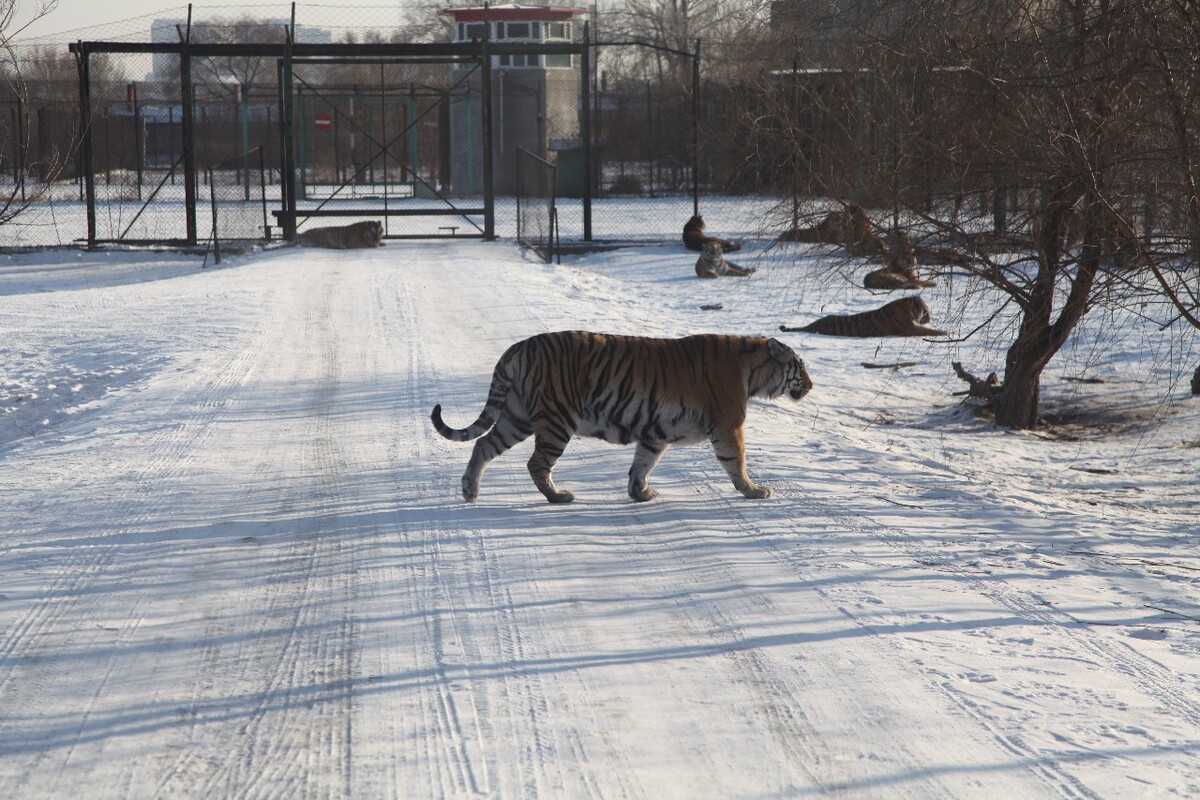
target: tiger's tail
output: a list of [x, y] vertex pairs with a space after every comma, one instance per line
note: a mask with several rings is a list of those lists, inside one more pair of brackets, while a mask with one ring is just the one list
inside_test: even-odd
[[497, 421], [512, 384], [506, 368], [507, 359], [503, 358], [497, 365], [494, 371], [487, 400], [477, 419], [465, 429], [453, 429], [443, 421], [441, 413], [441, 404], [436, 404], [431, 413], [431, 421], [439, 434], [452, 441], [463, 442], [478, 438], [491, 429]]

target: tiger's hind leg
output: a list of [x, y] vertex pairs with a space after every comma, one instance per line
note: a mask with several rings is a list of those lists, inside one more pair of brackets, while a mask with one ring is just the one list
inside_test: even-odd
[[659, 442], [638, 442], [633, 463], [629, 471], [628, 493], [632, 499], [641, 502], [652, 500], [658, 495], [657, 491], [647, 485], [648, 476], [657, 464], [669, 445]]
[[491, 460], [532, 435], [532, 429], [527, 420], [514, 415], [506, 408], [494, 427], [485, 435], [476, 441], [471, 458], [461, 480], [462, 496], [468, 503], [477, 500], [482, 475]]
[[528, 463], [528, 469], [535, 484], [550, 503], [571, 503], [575, 496], [569, 491], [559, 489], [553, 481], [552, 470], [564, 451], [570, 435], [561, 438], [557, 436], [539, 432], [535, 436], [535, 445], [533, 454]]
[[716, 429], [710, 438], [717, 458], [737, 489], [748, 499], [760, 499], [769, 498], [772, 494], [772, 489], [754, 483], [750, 478], [746, 468], [744, 446], [744, 429], [740, 426], [732, 429]]

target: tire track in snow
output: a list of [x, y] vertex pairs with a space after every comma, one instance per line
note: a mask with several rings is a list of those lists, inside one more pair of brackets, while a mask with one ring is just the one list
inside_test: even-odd
[[[431, 657], [426, 667], [432, 676], [421, 686], [437, 725], [420, 738], [422, 753], [420, 768], [431, 770], [427, 785], [442, 795], [476, 794], [530, 797], [604, 797], [599, 779], [589, 767], [592, 758], [578, 730], [579, 694], [559, 682], [582, 680], [573, 675], [556, 675], [552, 686], [539, 670], [521, 667], [535, 657], [529, 643], [544, 647], [554, 638], [545, 618], [514, 599], [512, 585], [523, 575], [535, 580], [540, 571], [536, 554], [497, 546], [486, 508], [464, 506], [466, 521], [460, 526], [444, 526], [436, 513], [419, 528], [406, 527], [405, 536], [421, 555], [421, 567], [412, 566], [405, 583], [410, 587], [408, 605], [421, 617]], [[419, 477], [405, 476], [419, 498], [444, 497], [446, 503], [461, 507], [456, 484], [440, 484], [441, 475], [460, 471], [467, 448], [448, 449], [429, 423], [428, 412], [435, 403], [452, 404], [455, 414], [469, 411], [458, 398], [444, 396], [445, 377], [454, 371], [462, 320], [441, 315], [431, 319], [420, 318], [407, 290], [401, 300], [404, 316], [412, 320], [407, 346], [410, 373], [406, 384], [415, 388], [415, 457], [425, 466]], [[520, 287], [506, 284], [498, 291], [514, 293], [511, 302], [497, 302], [497, 287], [465, 283], [459, 301], [474, 310], [472, 339], [494, 359], [510, 342], [508, 332], [514, 329], [536, 332], [547, 328], [536, 308], [520, 300]], [[489, 476], [499, 480], [509, 469], [524, 476], [523, 466], [498, 461]], [[629, 780], [616, 768], [605, 775], [608, 785], [626, 786]], [[484, 394], [491, 365], [479, 369]], [[518, 756], [513, 763], [501, 756], [510, 750]], [[641, 793], [622, 790], [617, 796], [636, 796]], [[471, 395], [469, 406], [483, 397]]]
[[[403, 575], [394, 581], [404, 587], [404, 608], [417, 622], [420, 636], [408, 642], [389, 641], [386, 651], [401, 647], [410, 660], [386, 660], [387, 670], [424, 676], [416, 696], [406, 696], [401, 710], [415, 706], [421, 713], [408, 714], [400, 741], [411, 740], [418, 750], [412, 754], [397, 754], [402, 762], [394, 785], [403, 793], [403, 787], [424, 786], [432, 796], [481, 796], [489, 792], [490, 782], [475, 681], [462, 673], [466, 658], [466, 642], [472, 631], [462, 629], [466, 618], [457, 611], [456, 597], [474, 607], [476, 599], [458, 577], [469, 572], [456, 539], [473, 533], [444, 530], [434, 515], [413, 525], [402, 515], [399, 528], [405, 552], [413, 554], [402, 562]], [[406, 280], [402, 280], [387, 303], [409, 324], [405, 343], [407, 376], [402, 384], [422, 399], [408, 398], [415, 407], [422, 408], [433, 384], [426, 340], [430, 335], [424, 320], [418, 319]], [[396, 455], [423, 464], [432, 453], [429, 421], [420, 414], [409, 419]], [[407, 491], [412, 493], [412, 502], [437, 495], [430, 473], [419, 467], [397, 476], [401, 508]], [[416, 452], [400, 455], [406, 448]]]
[[[980, 580], [977, 568], [945, 560], [940, 554], [930, 552], [901, 531], [845, 511], [811, 495], [795, 480], [788, 491], [803, 498], [810, 515], [833, 522], [848, 532], [862, 534], [907, 557], [915, 565], [937, 564], [937, 569], [957, 577], [964, 586], [1036, 628], [1050, 629], [1066, 639], [1078, 659], [1097, 664], [1110, 664], [1144, 688], [1146, 696], [1168, 701], [1171, 711], [1184, 717], [1192, 726], [1200, 727], [1200, 700], [1181, 689], [1177, 675], [1123, 642], [1113, 642], [1095, 636], [1069, 616], [1050, 609], [1040, 597], [1002, 579]], [[951, 706], [977, 724], [1002, 750], [1017, 758], [1027, 771], [1039, 776], [1045, 790], [1069, 798], [1092, 798], [1101, 796], [1072, 771], [1070, 758], [1049, 758], [1046, 751], [1027, 743], [1022, 736], [993, 715], [986, 704], [976, 701], [940, 670], [925, 666], [919, 668], [931, 689], [942, 695]], [[881, 647], [907, 653], [906, 647], [894, 638], [875, 635], [875, 627], [841, 605], [831, 593], [818, 587], [817, 592], [841, 609], [846, 618]], [[780, 547], [778, 538], [767, 535], [751, 523], [747, 530], [782, 563], [788, 564], [799, 577], [807, 572], [806, 567], [793, 550]], [[776, 482], [783, 489], [789, 482]]]
[[[747, 687], [755, 697], [755, 715], [761, 719], [794, 776], [794, 785], [781, 789], [788, 792], [822, 786], [821, 774], [827, 761], [817, 732], [792, 689], [792, 682], [774, 667], [743, 630], [741, 619], [779, 616], [768, 594], [751, 594], [736, 567], [720, 555], [702, 556], [694, 554], [687, 557], [686, 582], [681, 582], [678, 572], [659, 584], [662, 594], [675, 596], [673, 613], [689, 635], [682, 638], [717, 660], [729, 684]], [[637, 530], [645, 525], [651, 512], [635, 508], [634, 517], [641, 524], [630, 527], [630, 553], [640, 565], [639, 574], [656, 576], [654, 550], [674, 551], [676, 542], [703, 534], [691, 525], [674, 526], [670, 540], [652, 547]], [[719, 499], [732, 514], [721, 522], [735, 521], [745, 531], [747, 524], [724, 497]], [[692, 491], [699, 493], [712, 491], [707, 477], [687, 481]], [[712, 587], [732, 587], [731, 591], [713, 596]], [[803, 669], [789, 664], [789, 671], [803, 675]]]
[[[104, 611], [122, 602], [92, 589], [104, 579], [132, 536], [138, 536], [147, 524], [159, 519], [174, 499], [169, 491], [147, 491], [147, 486], [172, 486], [186, 475], [193, 452], [211, 436], [211, 425], [245, 376], [255, 348], [265, 340], [268, 319], [241, 350], [226, 349], [212, 364], [212, 369], [201, 371], [178, 395], [190, 413], [175, 427], [160, 426], [141, 441], [139, 451], [147, 455], [121, 483], [123, 488], [94, 513], [95, 525], [78, 523], [77, 531], [98, 530], [104, 533], [86, 540], [72, 539], [73, 530], [64, 531], [62, 552], [55, 552], [57, 577], [35, 597], [0, 642], [0, 706], [13, 707], [11, 697], [19, 696], [21, 709], [53, 708], [62, 677], [71, 667], [61, 656], [69, 649], [107, 648], [113, 651], [105, 668], [105, 680], [96, 690], [88, 707], [79, 710], [72, 732], [49, 727], [37, 734], [26, 729], [17, 737], [29, 754], [19, 774], [8, 776], [11, 786], [0, 783], [0, 794], [19, 796], [23, 787], [43, 770], [52, 777], [56, 771], [51, 761], [63, 763], [71, 761], [76, 741], [90, 725], [90, 715], [119, 659], [121, 645], [130, 640], [141, 620], [144, 597], [139, 597], [125, 610], [116, 612], [121, 619], [112, 619]], [[0, 715], [0, 741], [13, 741], [13, 726], [26, 721]], [[47, 529], [53, 524], [59, 505], [43, 506], [43, 518], [32, 520], [35, 528]], [[91, 620], [96, 631], [66, 630], [76, 620]], [[122, 398], [131, 405], [143, 402], [142, 395]], [[110, 634], [115, 630], [121, 634], [115, 640]], [[123, 406], [112, 412], [128, 413]]]
[[[298, 360], [302, 368], [315, 364], [314, 386], [302, 406], [304, 412], [296, 439], [280, 441], [275, 458], [285, 460], [299, 441], [301, 483], [285, 492], [284, 504], [301, 510], [311, 522], [290, 535], [264, 587], [257, 632], [234, 656], [243, 670], [242, 683], [252, 689], [253, 702], [234, 731], [225, 726], [230, 759], [212, 771], [202, 785], [207, 795], [273, 797], [350, 795], [352, 756], [352, 691], [355, 627], [350, 611], [353, 595], [353, 545], [345, 546], [333, 518], [347, 494], [346, 456], [340, 448], [334, 417], [338, 405], [339, 351], [332, 306], [338, 284], [336, 273], [322, 273], [324, 281], [312, 284], [304, 295], [303, 351], [310, 356]], [[308, 375], [301, 375], [295, 382], [302, 385]], [[261, 357], [272, 358], [270, 348]]]

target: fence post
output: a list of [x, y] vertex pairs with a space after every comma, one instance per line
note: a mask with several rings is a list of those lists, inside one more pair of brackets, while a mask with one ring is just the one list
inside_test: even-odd
[[24, 99], [18, 94], [16, 102], [16, 128], [18, 142], [14, 162], [14, 177], [20, 189], [22, 203], [26, 200], [25, 178], [27, 155], [29, 144], [28, 118], [24, 107], [25, 103]]
[[194, 93], [192, 85], [190, 55], [191, 7], [189, 3], [186, 33], [180, 32], [182, 42], [180, 50], [181, 108], [184, 184], [186, 213], [187, 243], [193, 246], [198, 242], [196, 210], [197, 198], [197, 183], [194, 128]]
[[210, 190], [210, 199], [212, 223], [211, 235], [213, 246], [215, 264], [220, 266], [221, 260], [221, 255], [218, 224], [218, 210], [215, 193], [215, 184], [213, 167], [209, 166], [207, 170], [208, 181]]
[[793, 56], [791, 80], [792, 100], [790, 157], [790, 179], [792, 199], [792, 211], [791, 230], [794, 231], [799, 228], [799, 204], [800, 137], [801, 124], [800, 120], [799, 67], [799, 56], [797, 52]]
[[258, 146], [259, 162], [259, 177], [263, 223], [264, 239], [269, 242], [271, 238], [271, 233], [270, 224], [268, 216], [266, 196], [265, 158], [263, 146], [261, 144]]
[[144, 149], [141, 111], [136, 82], [130, 82], [127, 89], [128, 99], [132, 107], [134, 130], [134, 146], [135, 152], [134, 157], [136, 166], [138, 201], [142, 201], [142, 196], [144, 177]]
[[484, 220], [484, 238], [488, 241], [495, 240], [495, 218], [494, 209], [495, 201], [493, 172], [492, 101], [491, 97], [490, 22], [489, 3], [485, 1], [483, 14], [484, 28], [481, 48], [482, 58], [481, 83], [483, 138], [483, 182], [485, 207]]
[[249, 98], [244, 84], [240, 81], [237, 86], [238, 112], [240, 114], [242, 146], [243, 157], [242, 162], [244, 197], [246, 201], [250, 201], [249, 124]]
[[295, 107], [300, 124], [293, 126], [293, 136], [298, 139], [299, 191], [299, 197], [309, 201], [308, 188], [309, 184], [308, 173], [308, 118], [303, 84], [296, 89], [295, 96]]
[[698, 168], [699, 156], [700, 84], [700, 42], [698, 38], [695, 42], [695, 52], [693, 57], [692, 82], [692, 112], [692, 165], [693, 215], [699, 215], [699, 172]]
[[89, 250], [96, 248], [96, 227], [95, 188], [93, 172], [93, 149], [89, 54], [82, 41], [78, 43], [77, 64], [79, 75], [81, 111], [80, 121], [81, 129], [80, 146], [81, 164], [85, 189], [87, 214], [87, 246]]
[[592, 172], [593, 168], [592, 157], [591, 104], [590, 96], [591, 66], [590, 32], [589, 23], [585, 21], [583, 31], [583, 46], [581, 54], [581, 127], [584, 161], [583, 194], [583, 241], [593, 241], [592, 221]]
[[286, 51], [281, 67], [281, 90], [283, 102], [283, 114], [284, 146], [283, 151], [284, 173], [282, 177], [284, 188], [284, 213], [281, 221], [283, 237], [289, 241], [296, 241], [296, 197], [295, 114], [293, 93], [294, 89], [293, 81], [292, 60], [294, 37], [294, 3], [293, 5], [292, 27], [287, 29]]

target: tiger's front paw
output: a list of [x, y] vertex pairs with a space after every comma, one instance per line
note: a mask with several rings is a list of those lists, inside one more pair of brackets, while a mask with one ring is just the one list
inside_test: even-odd
[[640, 489], [630, 486], [629, 491], [629, 496], [634, 500], [640, 502], [646, 502], [652, 500], [658, 496], [658, 491], [648, 486]]
[[477, 499], [479, 492], [479, 483], [470, 479], [468, 476], [464, 476], [461, 481], [461, 487], [463, 499], [467, 502], [473, 502]]
[[573, 492], [564, 490], [552, 493], [548, 493], [545, 495], [548, 501], [553, 504], [564, 504], [571, 503], [575, 498]]
[[745, 498], [752, 499], [766, 499], [772, 497], [773, 492], [768, 486], [756, 485], [752, 484], [749, 488], [741, 490]]

